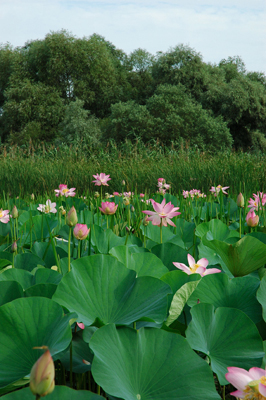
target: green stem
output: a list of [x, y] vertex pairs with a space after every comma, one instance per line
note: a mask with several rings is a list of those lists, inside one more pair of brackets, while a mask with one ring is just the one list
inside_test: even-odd
[[162, 245], [162, 221], [161, 219], [160, 228], [160, 242]]
[[106, 218], [107, 228], [108, 230], [108, 215], [106, 215]]
[[73, 388], [73, 374], [72, 370], [73, 364], [72, 347], [72, 342], [71, 340], [70, 349], [70, 387]]
[[71, 256], [70, 258], [71, 254], [71, 232], [72, 228], [70, 227], [69, 226], [69, 231], [68, 246], [68, 272], [70, 272], [70, 264]]
[[82, 257], [81, 256], [81, 240], [79, 240], [78, 245], [78, 258]]
[[241, 234], [242, 230], [241, 227], [242, 229], [241, 225], [242, 221], [242, 215], [241, 214], [242, 210], [240, 206], [240, 212], [239, 216], [240, 214], [239, 221], [239, 236], [241, 240], [241, 236], [243, 236]]

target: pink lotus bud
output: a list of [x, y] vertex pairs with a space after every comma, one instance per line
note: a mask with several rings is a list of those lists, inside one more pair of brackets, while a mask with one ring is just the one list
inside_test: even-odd
[[256, 215], [254, 211], [249, 211], [246, 217], [246, 221], [248, 226], [252, 227], [256, 227], [258, 225], [259, 221], [259, 216]]
[[33, 200], [35, 199], [35, 196], [33, 192], [30, 197], [32, 201]]
[[143, 224], [145, 227], [148, 226], [149, 222], [150, 221], [146, 219], [148, 219], [148, 216], [146, 215], [143, 220], [143, 222], [142, 220]]
[[76, 211], [74, 206], [73, 205], [67, 215], [66, 220], [67, 225], [71, 227], [75, 226], [77, 224], [78, 220]]
[[239, 194], [236, 201], [238, 207], [239, 207], [243, 208], [244, 206], [244, 195], [243, 197], [242, 193], [239, 193]]
[[18, 242], [14, 241], [11, 247], [11, 251], [13, 252], [17, 252], [17, 243]]
[[112, 215], [116, 212], [118, 205], [114, 205], [116, 204], [113, 202], [102, 202], [101, 207], [99, 207], [100, 211], [104, 214], [108, 215]]
[[49, 350], [46, 351], [37, 361], [33, 366], [31, 370], [30, 377], [30, 388], [33, 394], [43, 397], [50, 393], [54, 390], [55, 380], [54, 382], [55, 374], [55, 370], [53, 360]]
[[145, 194], [141, 193], [140, 194], [140, 198], [144, 198], [145, 196]]
[[16, 206], [14, 205], [13, 209], [12, 210], [12, 214], [11, 212], [12, 217], [16, 219], [17, 217], [18, 219], [18, 210]]
[[125, 180], [122, 180], [121, 184], [123, 185], [121, 186], [125, 186]]
[[75, 229], [74, 227], [73, 233], [76, 239], [81, 240], [82, 240], [86, 239], [89, 233], [90, 229], [88, 229], [86, 224], [76, 224]]

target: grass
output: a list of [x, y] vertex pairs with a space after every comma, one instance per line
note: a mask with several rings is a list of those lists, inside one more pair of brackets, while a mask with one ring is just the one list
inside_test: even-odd
[[[110, 174], [111, 180], [105, 190], [110, 193], [123, 190], [148, 193], [155, 191], [158, 177], [164, 177], [167, 183], [171, 183], [173, 193], [177, 193], [194, 188], [199, 189], [207, 194], [211, 186], [215, 185], [230, 186], [229, 192], [237, 194], [240, 192], [250, 195], [256, 191], [266, 191], [266, 157], [262, 154], [252, 154], [240, 152], [226, 152], [215, 154], [188, 149], [165, 148], [156, 143], [145, 146], [139, 142], [133, 143], [127, 142], [118, 148], [114, 143], [86, 154], [80, 148], [58, 148], [42, 144], [35, 149], [31, 144], [27, 147], [21, 148], [14, 146], [7, 148], [1, 145], [0, 152], [0, 177], [1, 197], [4, 192], [12, 196], [27, 196], [33, 193], [37, 195], [51, 195], [60, 183], [65, 183], [70, 187], [75, 187], [79, 194], [88, 195], [97, 190], [91, 182], [94, 174], [102, 172]], [[126, 183], [123, 188], [121, 183], [123, 179]]]

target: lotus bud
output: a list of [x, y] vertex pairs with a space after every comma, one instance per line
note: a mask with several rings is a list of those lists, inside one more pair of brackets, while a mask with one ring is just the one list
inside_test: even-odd
[[18, 219], [18, 210], [16, 206], [14, 205], [13, 209], [12, 210], [12, 214], [11, 212], [12, 217], [16, 219], [17, 217]]
[[258, 225], [259, 221], [259, 216], [254, 213], [256, 212], [252, 211], [249, 211], [246, 217], [246, 221], [248, 226], [252, 227], [256, 227]]
[[94, 197], [97, 198], [100, 196], [99, 192], [97, 190], [94, 194]]
[[130, 204], [130, 201], [128, 197], [124, 197], [123, 200], [124, 205], [127, 206]]
[[145, 216], [142, 222], [145, 227], [148, 226], [149, 222], [148, 219], [147, 221], [148, 216]]
[[31, 370], [30, 377], [30, 388], [33, 394], [41, 397], [45, 396], [50, 393], [54, 390], [55, 382], [54, 380], [55, 376], [55, 372], [54, 363], [49, 350], [47, 349], [45, 352], [37, 361], [33, 366]]
[[135, 212], [135, 210], [134, 206], [131, 206], [131, 211], [134, 212]]
[[108, 199], [110, 198], [110, 194], [106, 192], [105, 194], [105, 198]]
[[60, 206], [59, 209], [62, 215], [64, 216], [66, 213], [66, 211], [63, 206]]
[[77, 224], [78, 220], [77, 213], [74, 206], [73, 205], [67, 215], [66, 220], [67, 225], [71, 227], [75, 226]]
[[121, 186], [125, 186], [125, 180], [122, 180], [121, 184], [123, 185]]
[[14, 241], [11, 247], [11, 251], [16, 253], [17, 251], [17, 243], [18, 242]]
[[87, 237], [89, 233], [90, 229], [88, 229], [86, 224], [76, 224], [76, 225], [73, 231], [74, 237], [79, 240], [85, 240]]
[[244, 206], [244, 195], [243, 197], [242, 193], [239, 193], [239, 194], [236, 201], [238, 207], [239, 207], [243, 208]]
[[32, 201], [33, 200], [35, 199], [35, 196], [33, 192], [30, 197]]

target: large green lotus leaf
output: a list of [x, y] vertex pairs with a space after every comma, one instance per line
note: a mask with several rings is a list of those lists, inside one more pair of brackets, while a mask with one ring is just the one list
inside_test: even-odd
[[4, 239], [8, 234], [10, 237], [11, 233], [11, 228], [9, 223], [5, 224], [6, 223], [0, 223], [0, 233], [1, 243], [3, 238]]
[[56, 226], [57, 226], [58, 222], [57, 220], [49, 218], [44, 215], [36, 215], [28, 220], [19, 228], [19, 232], [21, 236], [22, 243], [23, 247], [26, 244], [30, 244], [30, 241], [34, 242], [36, 241], [40, 241], [42, 236], [42, 231], [43, 233], [43, 238], [48, 238], [50, 237], [49, 233], [48, 224], [51, 232]]
[[266, 244], [266, 234], [262, 232], [253, 232], [249, 233], [246, 235], [254, 237], [259, 240], [263, 243]]
[[19, 283], [25, 291], [28, 287], [34, 285], [34, 277], [31, 273], [27, 271], [14, 268], [12, 268], [7, 270], [0, 274], [0, 282], [3, 281], [15, 281]]
[[18, 214], [20, 214], [18, 218], [18, 224], [21, 225], [22, 225], [32, 217], [36, 216], [36, 215], [40, 216], [39, 211], [37, 210], [24, 211], [26, 210], [23, 211]]
[[113, 257], [105, 255], [96, 255], [76, 260], [72, 264], [72, 270], [64, 276], [52, 298], [70, 311], [75, 311], [78, 315], [78, 320], [87, 325], [91, 325], [97, 317], [104, 324], [110, 323], [123, 324], [129, 324], [143, 317], [147, 317], [161, 323], [166, 317], [167, 305], [167, 296], [171, 291], [170, 287], [166, 284], [158, 279], [151, 277], [142, 277], [136, 278], [135, 271], [130, 270], [120, 263]]
[[185, 244], [186, 248], [192, 247], [194, 238], [195, 223], [186, 221], [185, 219], [179, 218], [175, 221], [176, 227], [175, 231], [178, 237], [179, 235], [180, 237]]
[[[35, 242], [32, 248], [32, 253], [36, 254], [39, 257], [45, 262], [46, 267], [50, 268], [51, 267], [57, 264], [56, 263], [56, 262], [52, 246], [50, 241], [48, 242]], [[56, 248], [56, 253], [59, 255], [60, 259], [68, 256], [68, 253], [63, 248], [58, 245], [54, 248]]]
[[13, 258], [13, 254], [9, 253], [8, 253], [5, 251], [1, 251], [0, 254], [0, 270], [5, 267], [9, 265], [12, 265]]
[[[70, 388], [66, 386], [55, 386], [54, 391], [49, 395], [48, 399], [51, 400], [103, 400], [103, 397], [91, 392], [83, 390], [75, 390]], [[7, 400], [34, 400], [35, 396], [34, 397], [29, 387], [8, 394], [2, 397], [2, 399]]]
[[205, 276], [201, 281], [194, 292], [189, 299], [188, 304], [190, 307], [194, 306], [198, 302], [212, 304], [215, 308], [222, 307], [236, 308], [244, 312], [254, 323], [258, 323], [262, 318], [261, 316], [262, 312], [261, 307], [256, 298], [256, 293], [260, 283], [259, 279], [249, 276], [241, 277], [230, 279], [224, 274], [220, 273]]
[[91, 241], [92, 245], [96, 248], [97, 252], [103, 254], [108, 254], [111, 248], [116, 246], [123, 245], [125, 242], [125, 237], [119, 237], [113, 233], [114, 232], [110, 229], [105, 230], [101, 228], [101, 227], [97, 225], [93, 225], [91, 229]]
[[62, 275], [58, 272], [50, 269], [44, 268], [40, 268], [35, 272], [34, 279], [34, 284], [47, 283], [51, 283], [56, 285], [61, 281], [62, 277]]
[[208, 240], [204, 236], [202, 240], [204, 245], [209, 247], [214, 250], [221, 258], [231, 273], [236, 277], [244, 276], [258, 269], [266, 263], [266, 245], [257, 239], [253, 237], [246, 235], [236, 243], [232, 245], [216, 240]]
[[[91, 365], [93, 358], [93, 354], [88, 344], [82, 338], [82, 331], [74, 333], [72, 341], [72, 368], [73, 372], [78, 373], [83, 373], [91, 370]], [[70, 369], [70, 348], [65, 352], [59, 356], [60, 361], [62, 362], [66, 370], [69, 371]], [[86, 363], [83, 362], [85, 359]]]
[[263, 348], [263, 343], [259, 333], [255, 325], [246, 314], [239, 310], [231, 308], [217, 308], [215, 312], [214, 305], [201, 303], [196, 305], [191, 309], [192, 319], [186, 332], [187, 339], [191, 347], [195, 350], [200, 351], [207, 355], [211, 362], [212, 371], [216, 373], [221, 385], [225, 385], [229, 382], [224, 378], [227, 372], [227, 367], [232, 366], [247, 369], [254, 367], [260, 367], [264, 355]]
[[97, 330], [90, 341], [90, 346], [95, 354], [92, 365], [92, 373], [95, 380], [104, 390], [114, 396], [128, 400], [193, 400], [208, 399], [215, 400], [220, 398], [216, 392], [211, 371], [206, 362], [193, 352], [184, 338], [179, 335], [153, 328], [142, 328], [138, 331], [128, 328], [116, 329], [115, 325], [111, 324]]
[[207, 239], [210, 240], [216, 239], [217, 240], [224, 241], [228, 239], [228, 238], [235, 237], [235, 236], [239, 237], [239, 233], [235, 231], [230, 231], [227, 225], [222, 222], [221, 220], [217, 219], [213, 219], [208, 222], [205, 222], [197, 226], [195, 233], [201, 238], [205, 235], [207, 234]]
[[[145, 234], [145, 236], [153, 241], [153, 242], [160, 243], [160, 228], [161, 227], [152, 225], [152, 223], [149, 223], [147, 227], [144, 227], [142, 224], [140, 228], [141, 228], [143, 235]], [[163, 243], [169, 241], [169, 239], [174, 237], [175, 235], [170, 229], [168, 226], [166, 227], [162, 227], [162, 239]]]
[[0, 306], [1, 306], [18, 298], [24, 297], [24, 294], [23, 289], [19, 283], [14, 281], [0, 281]]
[[143, 252], [135, 251], [136, 247], [138, 249], [142, 249], [135, 246], [118, 246], [112, 249], [111, 249], [110, 253], [126, 266], [128, 268], [132, 270], [136, 271], [137, 276], [151, 276], [159, 278], [168, 272], [168, 270], [157, 256], [148, 252]]
[[171, 270], [176, 270], [176, 268], [173, 264], [173, 262], [177, 262], [186, 264], [187, 266], [187, 256], [188, 252], [182, 248], [174, 244], [170, 243], [165, 243], [154, 246], [151, 251], [151, 252], [155, 254], [171, 272]]
[[57, 286], [57, 285], [51, 283], [48, 283], [44, 284], [37, 284], [29, 288], [25, 291], [25, 297], [44, 297], [49, 298], [51, 299], [56, 290]]
[[130, 268], [130, 265], [132, 265], [132, 254], [135, 253], [148, 252], [148, 250], [143, 248], [141, 248], [135, 245], [131, 246], [125, 245], [120, 245], [122, 246], [117, 246], [112, 248], [109, 252], [114, 257], [128, 268], [132, 269], [134, 268]]
[[21, 254], [17, 254], [14, 259], [14, 264], [15, 268], [22, 269], [26, 270], [30, 272], [38, 265], [45, 265], [45, 262], [39, 257], [34, 254], [30, 253], [25, 253]]
[[265, 275], [261, 281], [260, 286], [260, 287], [257, 292], [257, 298], [263, 309], [263, 318], [266, 323], [266, 277]]
[[54, 355], [64, 350], [69, 345], [72, 335], [69, 320], [73, 315], [66, 315], [64, 318], [62, 308], [56, 303], [50, 299], [37, 297], [17, 299], [0, 307], [0, 387], [4, 387], [14, 382], [30, 373], [31, 368], [42, 353], [41, 350], [37, 350], [32, 348], [45, 345], [49, 347], [51, 354]]

